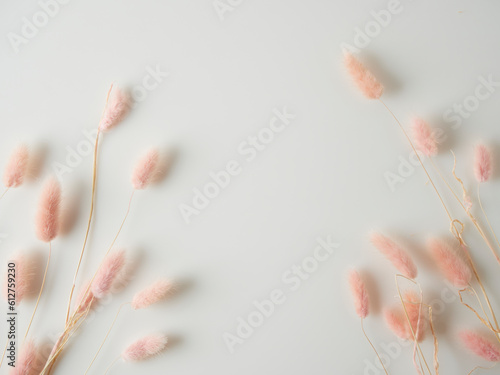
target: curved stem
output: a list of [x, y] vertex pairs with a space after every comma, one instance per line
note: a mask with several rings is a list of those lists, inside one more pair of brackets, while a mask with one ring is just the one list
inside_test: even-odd
[[110, 371], [110, 370], [116, 363], [121, 357], [122, 356], [118, 356], [118, 357], [114, 359], [112, 363], [109, 365], [104, 374], [105, 375]]
[[113, 320], [111, 325], [106, 334], [98, 350], [92, 360], [90, 364], [84, 374], [85, 375], [86, 375], [97, 358], [107, 339], [108, 338], [111, 331], [115, 324], [120, 313], [124, 306], [125, 306], [131, 302], [127, 302], [127, 303], [122, 304], [119, 309]]
[[101, 267], [103, 263], [105, 258], [109, 253], [113, 247], [129, 215], [134, 194], [136, 190], [133, 190], [129, 199], [127, 208], [126, 213], [114, 238], [107, 250], [99, 266], [93, 276], [87, 287], [87, 288], [83, 294], [80, 304], [76, 307], [75, 311], [72, 317], [73, 318], [75, 314], [79, 309], [81, 305], [86, 299], [90, 290], [92, 283]]
[[401, 123], [395, 115], [383, 101], [380, 98], [379, 100], [392, 116], [405, 136], [410, 145], [414, 152], [419, 162], [431, 184], [437, 195], [449, 219], [453, 222], [452, 217], [445, 204], [440, 194], [431, 177], [422, 161], [418, 152], [412, 142], [411, 139]]
[[363, 318], [361, 318], [361, 328], [364, 335], [367, 340], [371, 346], [378, 358], [386, 374], [388, 375], [388, 372], [378, 352], [373, 344], [366, 333], [364, 329], [363, 322]]
[[77, 266], [74, 276], [72, 285], [69, 297], [66, 316], [66, 324], [68, 323], [71, 306], [71, 302], [76, 284], [77, 277], [80, 269], [86, 246], [88, 239], [91, 224], [94, 210], [95, 194], [96, 185], [97, 167], [97, 155], [98, 147], [100, 132], [99, 127], [98, 129], [94, 148], [93, 161], [92, 186], [91, 195], [90, 213], [88, 218], [86, 231], [83, 244]]
[[2, 366], [6, 351], [7, 351], [7, 348], [9, 343], [9, 339], [7, 339], [6, 342], [5, 348], [4, 348], [1, 359], [0, 360], [0, 367]]
[[24, 337], [23, 342], [25, 341], [27, 337], [33, 321], [40, 301], [41, 296], [43, 292], [46, 280], [48, 270], [51, 258], [51, 254], [52, 250], [51, 242], [49, 242], [49, 252], [47, 261], [45, 269], [41, 287], [40, 290], [36, 303], [35, 307], [33, 312], [26, 332]]
[[[480, 207], [483, 214], [486, 220], [491, 232], [493, 233], [495, 239], [498, 246], [499, 248], [500, 246], [500, 242], [495, 232], [487, 215], [483, 207], [482, 202], [480, 196], [480, 185], [478, 182], [477, 189], [477, 196]], [[498, 261], [498, 257], [497, 255], [497, 259]]]

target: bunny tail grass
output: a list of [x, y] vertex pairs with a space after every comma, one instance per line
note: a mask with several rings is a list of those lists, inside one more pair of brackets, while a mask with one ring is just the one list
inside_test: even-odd
[[355, 308], [356, 314], [362, 319], [366, 318], [369, 313], [369, 298], [365, 284], [361, 277], [357, 271], [352, 270], [349, 274], [348, 280]]
[[147, 359], [158, 354], [165, 349], [168, 340], [165, 335], [158, 334], [154, 334], [142, 338], [136, 341], [131, 344], [122, 352], [121, 356], [124, 361], [129, 362], [133, 362], [142, 361]]
[[492, 174], [492, 156], [490, 152], [485, 145], [479, 144], [481, 145], [476, 146], [475, 150], [474, 167], [474, 172], [476, 179], [479, 183], [483, 183], [489, 180]]
[[35, 307], [30, 320], [24, 337], [24, 341], [25, 341], [28, 335], [31, 326], [38, 308], [39, 303], [43, 292], [46, 280], [49, 267], [51, 259], [52, 247], [52, 245], [50, 241], [49, 244], [49, 250], [48, 254], [47, 261], [43, 277], [42, 282], [35, 306]]
[[157, 170], [159, 159], [159, 152], [155, 149], [151, 149], [144, 154], [138, 161], [133, 171], [131, 178], [132, 185], [134, 189], [138, 190], [145, 189], [149, 185], [155, 174]]
[[381, 234], [376, 232], [371, 232], [370, 239], [372, 243], [394, 266], [397, 270], [410, 279], [414, 279], [417, 275], [417, 269], [413, 261], [409, 255], [396, 243], [391, 239]]
[[500, 362], [500, 347], [490, 340], [484, 337], [476, 332], [470, 330], [466, 330], [461, 332], [459, 336], [462, 341], [469, 350], [478, 356], [488, 361], [493, 362]]
[[344, 64], [349, 75], [354, 83], [364, 96], [369, 99], [379, 99], [383, 92], [383, 87], [377, 80], [372, 73], [368, 71], [358, 59], [351, 53], [347, 51], [344, 51]]
[[6, 188], [14, 188], [20, 186], [23, 182], [26, 174], [29, 156], [28, 148], [24, 145], [20, 145], [15, 149], [8, 162], [5, 168], [3, 178], [4, 184]]
[[145, 308], [160, 301], [166, 297], [173, 287], [173, 283], [167, 280], [159, 280], [151, 285], [135, 294], [131, 303], [132, 304], [132, 308], [136, 310]]
[[59, 182], [53, 178], [49, 178], [43, 186], [40, 197], [36, 215], [35, 228], [37, 237], [44, 242], [50, 242], [57, 236], [59, 227], [60, 202], [61, 198], [61, 190]]
[[436, 155], [438, 151], [436, 136], [435, 134], [428, 124], [423, 120], [419, 118], [414, 118], [411, 125], [412, 134], [415, 144], [416, 148], [426, 156], [429, 157]]

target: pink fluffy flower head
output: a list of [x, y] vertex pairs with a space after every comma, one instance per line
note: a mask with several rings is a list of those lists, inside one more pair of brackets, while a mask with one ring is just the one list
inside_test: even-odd
[[402, 339], [409, 339], [408, 331], [405, 317], [402, 309], [397, 309], [388, 309], [384, 311], [384, 317], [387, 324], [391, 331], [397, 336]]
[[99, 127], [99, 131], [108, 131], [119, 123], [127, 114], [130, 109], [131, 105], [130, 97], [123, 91], [117, 87], [112, 87], [106, 105]]
[[157, 149], [151, 149], [144, 154], [138, 161], [133, 171], [131, 178], [132, 185], [134, 189], [138, 190], [146, 188], [152, 180], [157, 170], [159, 159], [159, 154]]
[[436, 155], [438, 151], [437, 140], [434, 132], [427, 123], [423, 120], [419, 118], [413, 119], [411, 128], [414, 141], [418, 151], [422, 152], [425, 156], [430, 157]]
[[88, 282], [83, 285], [83, 286], [79, 293], [78, 297], [76, 299], [76, 306], [78, 307], [77, 311], [78, 313], [85, 312], [92, 302], [94, 297], [92, 290], [89, 287], [90, 283]]
[[125, 264], [125, 252], [122, 250], [118, 250], [110, 253], [106, 256], [95, 277], [92, 283], [91, 287], [91, 291], [94, 297], [98, 299], [103, 297], [109, 293], [114, 283], [118, 277]]
[[17, 359], [15, 367], [8, 373], [11, 375], [33, 375], [38, 374], [41, 369], [37, 369], [38, 366], [37, 361], [38, 356], [38, 352], [37, 348], [35, 344], [32, 340], [27, 340], [23, 345], [20, 350], [19, 355]]
[[369, 312], [369, 299], [366, 287], [364, 282], [358, 272], [353, 270], [349, 274], [348, 279], [351, 291], [352, 296], [353, 296], [356, 313], [360, 318], [365, 319]]
[[[12, 259], [8, 262], [14, 264], [15, 274], [15, 302], [17, 306], [27, 295], [31, 291], [32, 287], [34, 273], [30, 262], [25, 255], [18, 253], [12, 257]], [[6, 296], [8, 290], [6, 282], [5, 290]], [[5, 281], [8, 281], [7, 276]]]
[[167, 337], [163, 335], [158, 334], [156, 335], [150, 335], [140, 339], [136, 341], [130, 345], [123, 351], [122, 356], [123, 360], [131, 362], [141, 361], [149, 358], [160, 353], [161, 351], [165, 349], [167, 342]]
[[132, 309], [142, 309], [147, 307], [160, 301], [165, 298], [174, 285], [168, 280], [159, 280], [151, 285], [135, 294], [132, 301]]
[[411, 290], [407, 290], [403, 295], [404, 299], [404, 303], [408, 317], [409, 321], [411, 324], [411, 329], [405, 314], [406, 326], [407, 324], [408, 337], [412, 340], [414, 340], [414, 334], [418, 342], [420, 342], [424, 339], [426, 323], [424, 318], [421, 301], [419, 295], [415, 292]]
[[4, 185], [8, 188], [14, 188], [19, 186], [23, 183], [27, 170], [29, 155], [28, 148], [24, 145], [20, 145], [15, 149], [13, 153], [10, 157], [8, 162], [5, 168], [3, 177]]
[[357, 58], [353, 56], [350, 52], [346, 51], [344, 53], [344, 63], [348, 73], [352, 79], [355, 84], [365, 97], [369, 99], [379, 99], [383, 92], [383, 87], [377, 80], [372, 73], [367, 70]]
[[477, 333], [472, 331], [467, 330], [460, 333], [460, 338], [467, 348], [478, 356], [488, 361], [495, 362], [500, 362], [500, 348], [497, 344]]
[[39, 239], [45, 242], [50, 242], [58, 235], [60, 209], [61, 191], [59, 182], [53, 178], [50, 178], [43, 186], [39, 201], [35, 224], [36, 234]]
[[371, 241], [374, 246], [395, 266], [395, 268], [405, 276], [413, 280], [417, 275], [417, 269], [413, 261], [410, 257], [399, 245], [389, 238], [377, 232], [373, 232], [370, 236]]
[[475, 150], [474, 167], [474, 173], [477, 180], [480, 183], [487, 182], [485, 181], [489, 180], [492, 174], [492, 157], [490, 152], [485, 145], [480, 145], [476, 146]]
[[440, 270], [447, 280], [453, 284], [456, 287], [460, 289], [466, 288], [469, 284], [472, 276], [471, 270], [469, 266], [458, 253], [458, 249], [455, 248], [447, 241], [436, 239], [430, 239], [428, 242], [428, 247], [433, 258]]

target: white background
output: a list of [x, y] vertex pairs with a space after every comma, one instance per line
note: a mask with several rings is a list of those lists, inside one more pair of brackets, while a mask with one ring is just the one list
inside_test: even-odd
[[[130, 340], [158, 330], [172, 336], [172, 344], [162, 356], [140, 364], [118, 363], [110, 374], [364, 374], [367, 361], [375, 364], [373, 352], [363, 337], [346, 289], [345, 274], [353, 266], [370, 273], [374, 304], [365, 326], [377, 348], [396, 340], [383, 323], [381, 308], [397, 303], [392, 267], [368, 244], [367, 233], [376, 228], [395, 235], [414, 253], [427, 301], [437, 300], [446, 286], [426, 260], [424, 242], [428, 235], [448, 236], [448, 222], [419, 167], [391, 190], [383, 174], [397, 172], [402, 159], [409, 160], [409, 149], [392, 119], [379, 103], [367, 101], [356, 92], [343, 72], [341, 43], [355, 44], [356, 28], [365, 29], [374, 18], [370, 12], [387, 9], [388, 1], [245, 1], [219, 16], [211, 1], [69, 1], [16, 52], [9, 40], [9, 32], [22, 36], [23, 17], [30, 19], [43, 8], [35, 1], [3, 1], [0, 5], [0, 125], [0, 160], [3, 164], [16, 144], [23, 141], [43, 156], [40, 176], [19, 189], [10, 191], [0, 203], [3, 260], [17, 249], [40, 255], [42, 265], [48, 248], [34, 237], [33, 221], [40, 184], [86, 139], [82, 132], [96, 128], [110, 83], [137, 90], [150, 68], [171, 73], [138, 104], [121, 125], [101, 139], [96, 216], [80, 282], [92, 273], [115, 233], [126, 207], [131, 188], [128, 177], [133, 163], [145, 149], [153, 145], [176, 155], [168, 177], [158, 185], [135, 195], [131, 215], [118, 241], [138, 267], [129, 286], [106, 303], [73, 341], [54, 374], [83, 374], [120, 304], [130, 299], [134, 292], [162, 275], [181, 284], [175, 297], [146, 311], [125, 310], [91, 373], [100, 374]], [[495, 91], [453, 129], [442, 114], [474, 93], [480, 76], [500, 81], [498, 4], [494, 2], [401, 0], [397, 13], [372, 36], [359, 55], [386, 86], [385, 100], [406, 125], [412, 114], [421, 116], [447, 133], [437, 161], [448, 174], [452, 165], [450, 147], [458, 154], [459, 170], [468, 187], [475, 188], [471, 171], [472, 145], [481, 138], [496, 147], [500, 138], [498, 105], [500, 93]], [[92, 156], [86, 155], [61, 178], [65, 204], [79, 213], [71, 231], [53, 242], [54, 260], [32, 333], [41, 343], [62, 328], [67, 297], [83, 237], [90, 196]], [[440, 346], [441, 374], [465, 374], [480, 362], [461, 347], [456, 335], [461, 328], [479, 327], [476, 318], [455, 300], [436, 316]], [[223, 340], [224, 332], [235, 334], [239, 317], [245, 318], [254, 310], [253, 301], [267, 299], [275, 288], [284, 291], [287, 300], [231, 354]], [[179, 211], [180, 204], [192, 204], [193, 192], [211, 181], [209, 174], [223, 169], [229, 160], [238, 160], [243, 171], [187, 225]], [[317, 268], [296, 292], [281, 280], [284, 273], [313, 252], [317, 237], [329, 236], [340, 245], [335, 254]], [[249, 163], [237, 150], [240, 144], [269, 124], [273, 110], [285, 107], [297, 117]], [[490, 291], [498, 282], [498, 266], [468, 225], [466, 234]], [[484, 186], [483, 198], [494, 224], [499, 227], [497, 181]], [[415, 373], [408, 347], [390, 363], [390, 373]], [[19, 330], [24, 332], [34, 300], [22, 304]], [[430, 361], [432, 348], [429, 338], [423, 345]], [[459, 219], [464, 215], [447, 199]], [[500, 307], [498, 297], [492, 291], [493, 305]]]

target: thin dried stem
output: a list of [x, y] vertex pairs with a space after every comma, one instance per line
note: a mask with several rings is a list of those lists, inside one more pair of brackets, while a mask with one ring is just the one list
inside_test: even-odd
[[106, 334], [98, 350], [92, 360], [90, 364], [84, 374], [85, 375], [87, 374], [90, 369], [97, 358], [107, 339], [114, 326], [121, 311], [126, 305], [130, 304], [130, 302], [126, 302], [121, 305], [114, 318], [111, 325]]
[[33, 321], [38, 308], [39, 303], [43, 292], [49, 267], [51, 259], [51, 255], [52, 249], [51, 242], [49, 242], [49, 251], [46, 265], [43, 277], [42, 283], [35, 307], [30, 320], [23, 340], [23, 344], [27, 337]]
[[478, 182], [477, 189], [477, 196], [480, 207], [483, 214], [485, 218], [490, 229], [491, 233], [493, 233], [494, 237], [498, 247], [500, 248], [500, 243], [498, 238], [495, 232], [487, 215], [483, 207], [482, 202], [480, 196], [480, 185]]
[[[98, 146], [100, 134], [100, 126], [98, 126], [96, 138], [94, 147], [93, 160], [92, 180], [91, 199], [90, 209], [85, 236], [79, 259], [74, 276], [69, 298], [68, 303], [66, 317], [66, 325], [68, 322], [71, 306], [72, 298], [73, 296], [77, 278], [81, 265], [86, 247], [87, 243], [94, 211], [95, 197], [96, 186], [97, 176], [97, 162]], [[111, 85], [107, 95], [106, 103], [105, 108], [101, 117], [101, 121], [105, 111], [113, 85]]]
[[[432, 373], [426, 360], [422, 350], [418, 342], [417, 337], [419, 326], [417, 323], [417, 332], [414, 330], [409, 317], [407, 309], [404, 302], [405, 302], [402, 296], [399, 285], [398, 278], [401, 277], [409, 281], [418, 286], [422, 298], [422, 291], [419, 284], [413, 280], [405, 276], [400, 274], [395, 274], [395, 281], [398, 294], [408, 323], [414, 339], [415, 345], [426, 367], [428, 372], [432, 375]], [[420, 320], [420, 314], [419, 317]]]
[[116, 363], [121, 357], [122, 356], [117, 356], [119, 357], [116, 357], [113, 361], [107, 368], [104, 374], [105, 375], [107, 375], [110, 370]]
[[2, 353], [2, 356], [0, 360], [0, 369], [2, 365], [4, 360], [5, 356], [8, 346], [10, 340], [8, 339], [7, 338], [5, 347]]
[[6, 188], [2, 194], [0, 195], [0, 199], [2, 199], [9, 190], [11, 188]]
[[377, 356], [379, 361], [381, 364], [386, 374], [388, 375], [388, 372], [378, 352], [373, 344], [366, 333], [364, 328], [363, 321], [365, 319], [361, 318], [361, 328], [364, 335], [366, 339], [367, 340]]

